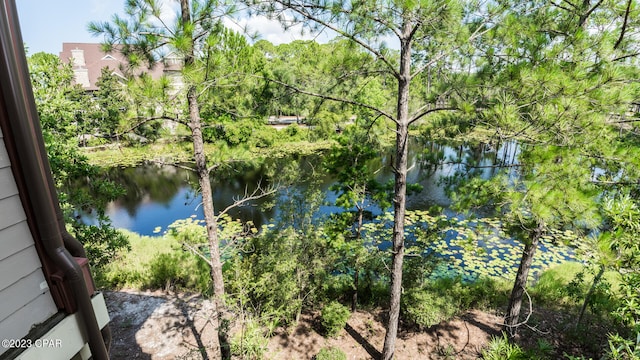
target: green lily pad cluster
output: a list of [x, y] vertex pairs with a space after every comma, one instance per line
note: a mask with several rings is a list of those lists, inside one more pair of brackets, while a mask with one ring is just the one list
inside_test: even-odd
[[[433, 279], [447, 277], [459, 277], [466, 282], [472, 282], [483, 277], [513, 279], [517, 271], [524, 247], [523, 243], [509, 236], [502, 227], [502, 222], [497, 218], [479, 218], [471, 219], [448, 216], [444, 214], [432, 215], [425, 211], [407, 211], [405, 226], [407, 253], [411, 256], [422, 256], [436, 261], [437, 265], [428, 277]], [[536, 280], [540, 272], [554, 265], [570, 261], [578, 261], [576, 253], [576, 245], [581, 243], [579, 235], [569, 230], [550, 230], [541, 238], [530, 273]], [[375, 222], [367, 225], [367, 237], [374, 239], [391, 239], [389, 222], [393, 219], [388, 214], [384, 214]], [[384, 241], [370, 242], [383, 249], [388, 247]]]

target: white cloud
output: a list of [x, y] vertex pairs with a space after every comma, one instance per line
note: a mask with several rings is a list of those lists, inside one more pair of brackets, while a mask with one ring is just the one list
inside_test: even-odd
[[237, 31], [243, 31], [245, 27], [249, 33], [259, 33], [259, 39], [266, 40], [276, 45], [287, 43], [297, 40], [315, 40], [321, 43], [325, 43], [334, 37], [328, 30], [318, 34], [309, 33], [308, 29], [304, 29], [300, 24], [291, 27], [285, 31], [282, 26], [277, 20], [273, 20], [261, 15], [253, 15], [250, 17], [244, 17], [234, 22], [225, 18], [225, 25]]
[[179, 10], [178, 3], [174, 1], [161, 1], [160, 4], [161, 9], [161, 13], [160, 17], [164, 24], [171, 27], [175, 22], [177, 18]]

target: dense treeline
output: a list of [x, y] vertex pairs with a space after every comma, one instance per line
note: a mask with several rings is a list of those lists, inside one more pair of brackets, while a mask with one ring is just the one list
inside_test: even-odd
[[[338, 34], [331, 42], [297, 41], [277, 46], [262, 39], [254, 42], [222, 25], [225, 18], [239, 16], [236, 7], [214, 1], [181, 1], [175, 24], [161, 23], [159, 5], [153, 1], [127, 2], [129, 18], [89, 25], [90, 32], [105, 35], [107, 49], [116, 47], [134, 63], [161, 61], [168, 51], [181, 57], [181, 88], [167, 78], [155, 81], [146, 76], [131, 77], [125, 82], [104, 70], [96, 93], [87, 94], [72, 85], [72, 70], [50, 54], [35, 54], [30, 57], [32, 79], [52, 166], [60, 189], [75, 189], [73, 182], [90, 180], [92, 194], [66, 190], [62, 196], [70, 225], [87, 245], [98, 269], [127, 245], [123, 236], [109, 227], [109, 220], [100, 215], [99, 226], [87, 226], [78, 220], [77, 209], [92, 209], [102, 215], [105, 206], [119, 191], [82, 157], [79, 147], [110, 144], [147, 150], [156, 141], [164, 162], [176, 150], [190, 147], [205, 209], [205, 226], [188, 221], [176, 223], [169, 235], [190, 252], [161, 255], [150, 267], [163, 267], [184, 284], [216, 299], [221, 356], [230, 357], [229, 313], [240, 313], [261, 326], [294, 323], [304, 310], [326, 306], [333, 320], [342, 318], [341, 302], [355, 311], [359, 303], [387, 308], [387, 336], [381, 358], [392, 359], [399, 322], [424, 329], [440, 319], [431, 312], [443, 308], [450, 296], [464, 294], [459, 309], [480, 304], [506, 306], [505, 331], [511, 341], [525, 322], [520, 317], [522, 301], [528, 298], [529, 273], [540, 242], [567, 232], [587, 264], [564, 293], [579, 310], [578, 327], [588, 307], [601, 310], [611, 328], [607, 356], [614, 358], [637, 358], [639, 250], [634, 240], [639, 233], [637, 113], [632, 106], [638, 98], [637, 2], [489, 2], [331, 2], [247, 2], [256, 11], [318, 31], [326, 28]], [[497, 286], [489, 279], [470, 284], [426, 281], [437, 266], [437, 259], [404, 255], [419, 254], [453, 228], [466, 235], [472, 249], [485, 239], [467, 223], [439, 216], [436, 208], [429, 214], [406, 213], [406, 193], [420, 190], [407, 183], [409, 131], [431, 142], [477, 139], [496, 147], [510, 141], [520, 144], [515, 162], [494, 165], [497, 174], [490, 178], [473, 176], [481, 165], [465, 161], [447, 182], [456, 209], [462, 212], [480, 208], [500, 219], [489, 227], [524, 244], [510, 293], [498, 300], [481, 288]], [[329, 171], [339, 179], [337, 204], [345, 210], [323, 220], [315, 215], [323, 199], [315, 187], [280, 198], [280, 217], [262, 230], [233, 221], [212, 203], [210, 173], [260, 147], [277, 159], [278, 145], [329, 141], [318, 169], [300, 169], [285, 159], [271, 161], [284, 189], [289, 181], [313, 180], [315, 171]], [[377, 184], [368, 166], [393, 146], [393, 184]], [[115, 279], [110, 269], [104, 275], [113, 284], [135, 282], [157, 287], [158, 279], [134, 272]], [[294, 116], [298, 122], [280, 131], [268, 125], [269, 117]], [[366, 208], [372, 202], [394, 211], [366, 221]], [[622, 273], [618, 291], [604, 280], [607, 271]], [[177, 263], [190, 264], [196, 269], [188, 276], [174, 270]], [[448, 160], [432, 152], [424, 156], [436, 167]], [[273, 194], [274, 188], [260, 188], [247, 199]], [[194, 281], [188, 277], [205, 271], [210, 275]]]

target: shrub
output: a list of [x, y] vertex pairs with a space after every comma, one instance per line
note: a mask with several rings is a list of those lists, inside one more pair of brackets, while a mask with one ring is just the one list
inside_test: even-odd
[[334, 347], [325, 347], [327, 348], [322, 348], [314, 358], [316, 360], [345, 360], [347, 359], [346, 355], [341, 349]]
[[76, 224], [73, 230], [74, 235], [83, 245], [85, 249], [92, 268], [100, 268], [105, 266], [116, 259], [119, 252], [130, 250], [130, 246], [129, 239], [117, 230], [111, 227], [110, 223], [102, 223], [97, 226], [93, 225]]
[[254, 320], [249, 320], [245, 322], [243, 330], [235, 334], [230, 344], [232, 355], [239, 356], [244, 359], [249, 359], [253, 360], [262, 359], [267, 348], [268, 340], [262, 328], [258, 322]]
[[350, 310], [335, 300], [327, 305], [323, 308], [321, 316], [322, 320], [322, 324], [328, 336], [332, 337], [338, 334], [345, 326], [350, 316]]
[[261, 126], [254, 129], [254, 132], [252, 138], [254, 145], [259, 148], [267, 148], [275, 144], [278, 139], [278, 135], [277, 130], [265, 126]]
[[441, 278], [431, 281], [420, 287], [407, 290], [402, 300], [403, 318], [408, 324], [422, 328], [426, 328], [448, 319], [472, 307], [484, 309], [500, 307], [506, 300], [509, 293], [509, 283], [488, 279], [479, 279], [472, 283], [463, 283], [460, 278]]
[[510, 343], [506, 335], [500, 338], [496, 337], [492, 339], [488, 346], [482, 350], [482, 358], [485, 360], [524, 360], [530, 358], [526, 355], [525, 351], [516, 344]]
[[405, 321], [412, 325], [416, 326], [422, 329], [439, 323], [455, 315], [459, 309], [458, 303], [451, 297], [423, 289], [415, 289], [406, 292], [402, 300], [402, 307]]
[[285, 134], [289, 137], [292, 138], [294, 138], [299, 135], [300, 131], [300, 127], [296, 124], [291, 124], [284, 129]]
[[252, 132], [252, 125], [248, 122], [238, 122], [240, 123], [225, 124], [224, 129], [224, 140], [231, 146], [235, 146], [246, 143], [250, 140]]
[[167, 289], [171, 288], [186, 289], [196, 291], [205, 294], [210, 294], [211, 282], [208, 265], [201, 259], [190, 253], [181, 250], [177, 250], [172, 253], [163, 253], [156, 256], [149, 264], [149, 275], [148, 286], [152, 288], [163, 288]]

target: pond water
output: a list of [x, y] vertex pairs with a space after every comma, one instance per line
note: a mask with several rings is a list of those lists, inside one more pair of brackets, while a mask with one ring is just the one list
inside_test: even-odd
[[[110, 218], [114, 227], [126, 229], [143, 235], [154, 236], [162, 235], [174, 221], [187, 218], [204, 219], [201, 198], [197, 191], [197, 179], [193, 172], [177, 167], [147, 164], [131, 168], [112, 168], [109, 175], [112, 180], [126, 188], [126, 194], [108, 205], [106, 213]], [[451, 200], [447, 195], [443, 180], [457, 173], [474, 174], [489, 178], [498, 172], [501, 166], [512, 164], [516, 161], [520, 149], [517, 143], [507, 143], [497, 146], [489, 144], [448, 146], [424, 142], [412, 138], [409, 157], [408, 183], [420, 184], [423, 190], [407, 195], [407, 210], [427, 210], [435, 205], [442, 207], [444, 216], [465, 219], [464, 215], [456, 213], [449, 208]], [[463, 279], [472, 280], [478, 276], [492, 276], [513, 277], [523, 245], [503, 234], [497, 234], [481, 241], [481, 251], [467, 251], [463, 242], [455, 231], [449, 231], [443, 239], [426, 247], [424, 254], [434, 253], [449, 260], [436, 270], [433, 274], [445, 276], [461, 271]], [[277, 173], [263, 167], [258, 169], [228, 169], [212, 174], [212, 188], [216, 211], [226, 208], [236, 200], [260, 186], [268, 186], [275, 176], [268, 180], [267, 173]], [[251, 221], [258, 228], [276, 220], [280, 212], [276, 204], [286, 202], [291, 191], [302, 191], [310, 186], [310, 182], [302, 182], [278, 190], [275, 194], [253, 201], [247, 206], [238, 207], [229, 212], [230, 217], [246, 222]], [[324, 200], [316, 216], [323, 216], [345, 210], [334, 205], [338, 195], [330, 189], [336, 180], [329, 175], [317, 172], [322, 160], [319, 156], [290, 160], [298, 163], [300, 171], [315, 174], [313, 183], [322, 193]], [[573, 260], [573, 250], [565, 246], [557, 246], [552, 239], [543, 239], [532, 270], [533, 276], [550, 264]], [[380, 156], [371, 166], [377, 180], [383, 183], [393, 179], [389, 156]], [[381, 214], [383, 210], [369, 203], [367, 208], [374, 216]], [[511, 176], [517, 176], [517, 169], [511, 166]], [[460, 163], [473, 164], [473, 168], [468, 168]], [[92, 222], [91, 216], [84, 216], [85, 221]]]
[[[106, 212], [115, 227], [126, 229], [144, 235], [160, 235], [174, 221], [191, 217], [203, 219], [201, 198], [197, 191], [197, 179], [194, 173], [178, 167], [145, 164], [132, 168], [112, 168], [108, 177], [125, 188], [126, 194], [108, 205]], [[476, 164], [483, 177], [489, 177], [497, 171], [495, 165], [512, 161], [516, 158], [518, 149], [516, 144], [508, 143], [497, 149], [485, 144], [474, 146], [461, 145], [456, 147], [425, 143], [413, 139], [410, 148], [407, 182], [423, 186], [420, 192], [410, 194], [407, 199], [407, 210], [425, 210], [435, 205], [445, 208], [445, 214], [454, 215], [448, 208], [451, 201], [447, 195], [441, 179], [452, 175], [461, 168], [460, 161]], [[216, 211], [225, 208], [260, 185], [267, 186], [270, 180], [266, 178], [266, 168], [246, 170], [230, 170], [212, 175], [213, 194]], [[252, 222], [258, 227], [273, 220], [278, 214], [278, 208], [266, 206], [293, 189], [280, 189], [276, 194], [253, 201], [248, 205], [237, 208], [229, 213], [233, 218]], [[329, 174], [316, 175], [316, 184], [325, 195], [325, 204], [320, 207], [320, 216], [344, 210], [333, 205], [338, 195], [329, 188], [336, 182]], [[390, 164], [391, 156], [383, 156], [375, 161], [370, 168], [374, 169], [377, 180], [382, 183], [394, 179]], [[305, 159], [296, 160], [300, 162], [318, 165], [322, 159]], [[370, 203], [367, 209], [377, 216], [382, 210]], [[308, 187], [308, 183], [292, 185], [299, 188]], [[436, 157], [441, 165], [432, 165]], [[85, 216], [85, 220], [91, 222], [91, 216]]]

